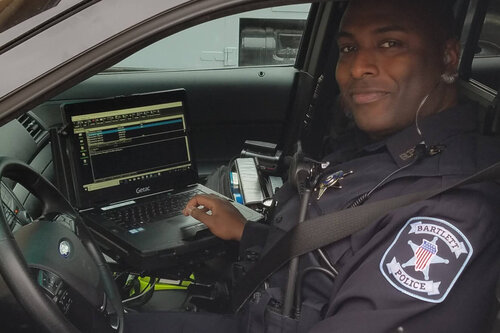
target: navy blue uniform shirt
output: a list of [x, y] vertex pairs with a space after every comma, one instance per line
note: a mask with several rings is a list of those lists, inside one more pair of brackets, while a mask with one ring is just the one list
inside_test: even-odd
[[[500, 269], [497, 258], [500, 251], [499, 185], [492, 181], [454, 189], [437, 197], [394, 210], [359, 232], [323, 249], [339, 274], [333, 282], [324, 274], [318, 272], [308, 273], [300, 289], [305, 304], [317, 311], [317, 318], [298, 329], [314, 332], [464, 332], [484, 332], [496, 314], [494, 291]], [[447, 186], [500, 160], [500, 141], [494, 138], [478, 135], [478, 116], [471, 106], [458, 106], [420, 120], [421, 138], [413, 126], [360, 150], [357, 158], [335, 165], [329, 172], [341, 170], [354, 172], [340, 182], [342, 189], [329, 188], [318, 201], [317, 194], [313, 192], [308, 211], [309, 218], [347, 208], [361, 196], [369, 192], [387, 176], [400, 169], [369, 195], [367, 203], [410, 193]], [[299, 199], [292, 187], [286, 184], [276, 195], [277, 205], [270, 226], [249, 222], [245, 227], [241, 244], [241, 252], [264, 253], [287, 231], [298, 222]], [[281, 302], [287, 275], [286, 267], [274, 274], [267, 283], [276, 304]], [[438, 145], [444, 147], [441, 153], [426, 157], [405, 168], [414, 158], [411, 151], [423, 138], [427, 146]], [[251, 318], [243, 324], [247, 331], [271, 331], [268, 313], [260, 318]], [[300, 269], [323, 264], [317, 254], [313, 252], [300, 257]], [[324, 161], [342, 160], [337, 151]]]

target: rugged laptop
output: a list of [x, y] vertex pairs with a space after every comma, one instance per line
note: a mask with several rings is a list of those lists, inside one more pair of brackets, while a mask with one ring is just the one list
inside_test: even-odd
[[[198, 255], [220, 241], [209, 232], [204, 225], [192, 218], [184, 216], [181, 212], [189, 198], [199, 193], [220, 195], [198, 183], [198, 176], [189, 135], [189, 119], [185, 90], [173, 90], [67, 104], [62, 106], [64, 125], [54, 150], [60, 161], [56, 164], [56, 172], [65, 176], [58, 182], [85, 219], [106, 253], [141, 269], [152, 269], [176, 264], [180, 256]], [[255, 221], [262, 219], [262, 215], [245, 206], [232, 202], [248, 220]]]

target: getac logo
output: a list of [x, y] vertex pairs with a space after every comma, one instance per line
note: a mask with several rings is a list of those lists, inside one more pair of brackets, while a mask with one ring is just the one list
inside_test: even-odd
[[148, 187], [136, 188], [136, 193], [139, 194], [143, 193], [148, 192], [151, 190], [150, 187], [151, 186], [146, 186]]

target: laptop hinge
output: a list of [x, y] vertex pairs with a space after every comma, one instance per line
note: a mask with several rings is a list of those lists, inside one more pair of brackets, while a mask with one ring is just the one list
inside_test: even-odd
[[[104, 211], [108, 210], [122, 207], [130, 205], [136, 203], [136, 201], [134, 200], [146, 198], [152, 196], [168, 193], [173, 191], [176, 189], [168, 189], [168, 190], [152, 193], [145, 195], [132, 198], [125, 200], [110, 203], [106, 203], [104, 202], [95, 206]], [[79, 210], [79, 212], [85, 212], [90, 211], [97, 208], [94, 207], [90, 207], [92, 208], [87, 208]], [[185, 188], [190, 188], [195, 187], [199, 184], [196, 183], [192, 183], [194, 184], [189, 184], [184, 187]]]

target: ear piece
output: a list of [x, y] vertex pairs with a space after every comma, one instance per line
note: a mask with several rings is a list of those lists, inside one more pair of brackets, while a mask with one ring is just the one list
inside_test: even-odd
[[[449, 84], [453, 84], [456, 80], [458, 77], [458, 73], [448, 73], [446, 72], [441, 75], [441, 79], [444, 83]], [[451, 57], [449, 53], [445, 53], [443, 57], [443, 61], [445, 66], [448, 66], [451, 62], [452, 61]]]
[[447, 53], [446, 53], [443, 58], [443, 61], [445, 65], [447, 65], [451, 62], [451, 58], [449, 54]]
[[458, 73], [444, 73], [441, 75], [441, 79], [444, 83], [448, 84], [452, 84], [456, 81], [458, 77]]

